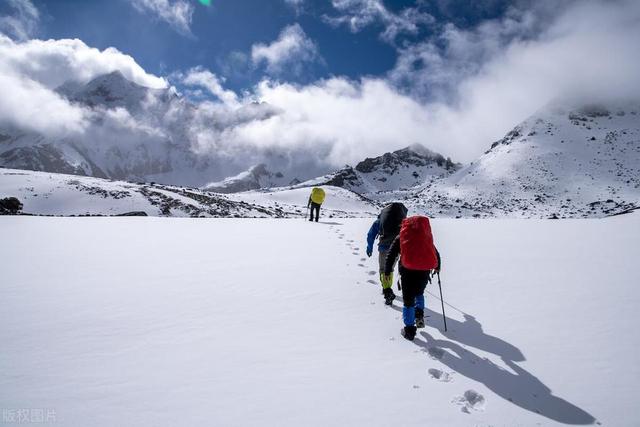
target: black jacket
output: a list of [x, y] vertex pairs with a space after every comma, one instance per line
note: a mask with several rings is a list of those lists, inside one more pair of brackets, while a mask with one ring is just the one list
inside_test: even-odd
[[[392, 274], [393, 270], [396, 260], [400, 254], [400, 236], [398, 235], [394, 240], [390, 247], [386, 257], [385, 264], [385, 274]], [[440, 270], [441, 266], [441, 258], [438, 250], [435, 247], [438, 264], [437, 270]], [[400, 261], [399, 269], [402, 274], [402, 270], [409, 270], [404, 268]]]
[[307, 208], [311, 206], [312, 207], [316, 207], [314, 206], [321, 207], [321, 205], [314, 202], [313, 201], [311, 197], [309, 197], [308, 201]]

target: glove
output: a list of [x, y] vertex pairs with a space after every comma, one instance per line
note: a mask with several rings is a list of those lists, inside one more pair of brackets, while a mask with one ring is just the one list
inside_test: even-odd
[[366, 252], [367, 256], [370, 257], [372, 256], [372, 249], [368, 248], [367, 247]]

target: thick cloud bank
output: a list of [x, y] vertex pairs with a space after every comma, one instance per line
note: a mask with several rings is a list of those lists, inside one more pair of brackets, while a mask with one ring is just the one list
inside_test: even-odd
[[640, 99], [640, 57], [636, 54], [640, 31], [640, 3], [633, 1], [583, 1], [565, 4], [561, 9], [542, 1], [533, 9], [522, 10], [512, 9], [502, 20], [488, 21], [471, 30], [461, 30], [450, 24], [445, 26], [435, 39], [400, 48], [396, 67], [384, 78], [365, 78], [355, 81], [338, 77], [302, 86], [266, 80], [257, 85], [250, 97], [275, 107], [281, 112], [266, 119], [247, 122], [225, 129], [223, 135], [230, 144], [295, 150], [302, 148], [335, 166], [356, 162], [367, 156], [375, 155], [414, 143], [421, 143], [458, 161], [472, 161], [519, 122], [554, 99], [566, 99], [572, 102], [594, 102], [630, 98]]
[[559, 98], [585, 102], [623, 98], [640, 98], [640, 58], [637, 54], [637, 44], [640, 39], [640, 3], [635, 1], [581, 1], [565, 7], [558, 16], [553, 16], [547, 5], [531, 10], [513, 10], [502, 20], [486, 22], [473, 30], [462, 30], [448, 24], [436, 39], [400, 49], [397, 65], [386, 78], [355, 81], [338, 78], [298, 87], [292, 85], [264, 82], [256, 89], [256, 96], [282, 109], [284, 114], [241, 130], [240, 137], [262, 142], [290, 144], [312, 141], [332, 144], [331, 159], [352, 162], [363, 157], [417, 142], [464, 162], [472, 160], [519, 122], [552, 100]]
[[[636, 1], [589, 1], [566, 3], [558, 11], [545, 2], [526, 10], [513, 9], [501, 20], [487, 21], [475, 28], [463, 30], [448, 23], [433, 38], [399, 47], [397, 65], [384, 76], [352, 80], [338, 76], [302, 86], [266, 78], [242, 96], [224, 88], [224, 79], [200, 67], [175, 74], [183, 86], [206, 88], [219, 102], [173, 103], [162, 117], [150, 117], [159, 108], [152, 105], [143, 114], [133, 117], [124, 111], [111, 112], [105, 122], [122, 130], [135, 129], [150, 138], [172, 138], [188, 145], [196, 155], [209, 159], [226, 159], [229, 175], [250, 163], [271, 161], [311, 171], [340, 166], [418, 142], [457, 161], [471, 161], [520, 121], [555, 98], [570, 98], [585, 102], [627, 97], [640, 98], [640, 58], [637, 54], [637, 43], [640, 38], [640, 3]], [[68, 80], [84, 83], [96, 76], [118, 70], [131, 81], [150, 88], [167, 88], [167, 80], [147, 73], [131, 57], [112, 48], [101, 51], [87, 46], [80, 40], [32, 40], [19, 42], [0, 35], [0, 102], [1, 124], [53, 135], [110, 135], [96, 128], [96, 121], [88, 128], [92, 112], [67, 102], [53, 90]], [[285, 28], [277, 42], [256, 47], [252, 58], [273, 68], [283, 63], [283, 45], [308, 46], [302, 50], [313, 57], [315, 48], [298, 25]], [[387, 24], [401, 27], [402, 12]]]
[[83, 84], [97, 76], [118, 70], [130, 80], [147, 87], [158, 88], [166, 87], [167, 83], [164, 79], [146, 73], [131, 56], [126, 55], [113, 48], [109, 48], [102, 51], [88, 46], [79, 40], [32, 40], [21, 42], [16, 42], [0, 34], [0, 93], [4, 94], [0, 99], [0, 123], [57, 137], [65, 134], [82, 132], [86, 125], [86, 113], [80, 107], [72, 105], [55, 92], [55, 88], [67, 82]]

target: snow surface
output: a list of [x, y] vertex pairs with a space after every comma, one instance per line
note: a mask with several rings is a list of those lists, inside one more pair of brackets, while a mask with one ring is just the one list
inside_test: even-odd
[[[299, 217], [307, 215], [306, 208], [311, 188], [282, 189], [225, 195], [205, 191], [198, 189], [147, 183], [134, 183], [81, 176], [0, 168], [0, 197], [17, 197], [24, 205], [23, 212], [28, 214], [72, 216], [85, 215], [118, 215], [139, 210], [150, 216], [198, 217]], [[343, 188], [324, 186], [328, 198], [323, 205], [321, 215], [331, 217], [366, 217], [378, 215], [379, 205]]]
[[298, 219], [70, 218], [0, 217], [0, 229], [5, 243], [0, 248], [2, 264], [0, 327], [0, 408], [44, 408], [54, 411], [58, 426], [219, 425], [348, 425], [515, 426], [599, 423], [612, 426], [638, 426], [637, 397], [640, 393], [637, 318], [640, 301], [640, 274], [635, 267], [640, 239], [640, 215], [631, 214], [602, 220], [433, 220], [434, 239], [443, 257], [442, 280], [449, 330], [444, 334], [437, 287], [430, 284], [427, 296], [427, 326], [412, 344], [401, 337], [400, 302], [384, 307], [377, 276], [376, 260], [364, 256], [364, 241], [371, 219], [326, 219], [318, 224]]

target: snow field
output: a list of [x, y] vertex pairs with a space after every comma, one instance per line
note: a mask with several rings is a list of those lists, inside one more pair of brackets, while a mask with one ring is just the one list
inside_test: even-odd
[[437, 285], [427, 287], [427, 326], [412, 344], [401, 337], [401, 301], [385, 308], [378, 283], [377, 260], [363, 254], [370, 219], [323, 219], [318, 224], [300, 220], [121, 218], [0, 218], [0, 230], [7, 243], [0, 250], [3, 266], [0, 299], [4, 304], [0, 316], [0, 408], [54, 408], [58, 425], [392, 425], [538, 425], [571, 424], [636, 425], [635, 400], [639, 387], [636, 324], [640, 275], [633, 267], [640, 238], [638, 214], [600, 220], [540, 221], [475, 220], [433, 220], [434, 239], [443, 257], [442, 280], [449, 330], [444, 334]]

